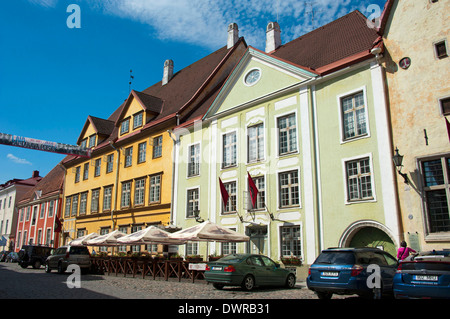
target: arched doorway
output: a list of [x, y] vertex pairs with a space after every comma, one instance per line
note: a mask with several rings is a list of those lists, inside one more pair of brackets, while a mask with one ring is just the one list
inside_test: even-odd
[[396, 246], [395, 242], [387, 230], [384, 225], [374, 221], [360, 221], [355, 223], [348, 227], [341, 237], [340, 243], [340, 247], [372, 247], [379, 248], [389, 253], [395, 257], [396, 255]]

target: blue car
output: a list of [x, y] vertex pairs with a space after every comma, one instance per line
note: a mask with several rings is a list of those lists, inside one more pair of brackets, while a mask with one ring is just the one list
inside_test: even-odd
[[398, 264], [397, 260], [391, 255], [386, 252], [376, 248], [330, 248], [324, 250], [310, 267], [307, 279], [307, 285], [309, 289], [315, 292], [320, 299], [330, 299], [333, 294], [346, 295], [357, 295], [370, 298], [381, 298], [382, 293], [392, 295], [392, 290], [393, 278], [396, 272]]
[[400, 263], [398, 270], [394, 278], [394, 285], [393, 289], [395, 298], [400, 299], [408, 298], [439, 299], [450, 299], [450, 250], [444, 250], [440, 251], [436, 251], [422, 252], [415, 256], [411, 256]]

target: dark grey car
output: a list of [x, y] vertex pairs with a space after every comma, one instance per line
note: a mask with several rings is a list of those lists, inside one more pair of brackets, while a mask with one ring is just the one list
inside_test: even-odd
[[64, 273], [70, 265], [77, 265], [81, 268], [82, 272], [87, 272], [89, 269], [91, 264], [90, 261], [90, 254], [88, 248], [83, 246], [63, 246], [56, 249], [46, 260], [45, 269], [48, 274], [52, 270], [57, 270], [58, 273]]

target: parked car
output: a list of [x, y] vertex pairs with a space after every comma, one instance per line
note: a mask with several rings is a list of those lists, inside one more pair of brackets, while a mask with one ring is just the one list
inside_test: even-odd
[[212, 283], [216, 289], [221, 289], [225, 286], [240, 286], [245, 290], [249, 291], [258, 286], [285, 286], [291, 288], [295, 287], [296, 279], [294, 273], [283, 268], [268, 257], [263, 255], [247, 254], [230, 254], [214, 262], [209, 262], [206, 267], [205, 276], [206, 281]]
[[18, 261], [19, 265], [23, 268], [27, 268], [30, 264], [33, 268], [38, 269], [43, 264], [45, 264], [45, 261], [51, 253], [53, 249], [52, 247], [41, 246], [33, 245], [23, 245], [21, 250], [18, 253], [19, 258]]
[[6, 262], [18, 262], [18, 258], [19, 259], [18, 253], [14, 252], [10, 252], [7, 256], [6, 258]]
[[422, 252], [414, 256], [410, 256], [401, 262], [394, 278], [393, 290], [395, 298], [401, 299], [404, 298], [445, 298], [450, 299], [450, 250], [444, 250], [440, 251], [434, 251]]
[[0, 261], [2, 262], [6, 261], [6, 259], [7, 255], [11, 252], [9, 251], [3, 251], [1, 252], [0, 253]]
[[[396, 272], [398, 264], [397, 260], [391, 255], [377, 248], [330, 248], [324, 250], [310, 267], [307, 279], [307, 285], [309, 289], [315, 292], [320, 299], [330, 299], [333, 294], [348, 295], [356, 294], [360, 296], [374, 298], [380, 298], [382, 294], [388, 294], [392, 295], [392, 286], [393, 278]], [[369, 265], [375, 265], [379, 266], [380, 272], [380, 289], [372, 288], [368, 285], [368, 278], [372, 279], [374, 275], [373, 270], [367, 272]]]
[[48, 274], [53, 270], [57, 270], [58, 273], [64, 273], [67, 269], [69, 265], [77, 265], [81, 268], [82, 272], [87, 272], [89, 269], [91, 264], [90, 261], [90, 254], [88, 248], [84, 246], [67, 246], [63, 246], [56, 249], [52, 255], [48, 257], [45, 263], [45, 269]]

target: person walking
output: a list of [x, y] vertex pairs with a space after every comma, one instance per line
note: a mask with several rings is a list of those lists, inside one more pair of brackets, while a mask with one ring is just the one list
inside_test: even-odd
[[411, 252], [414, 253], [416, 253], [417, 252], [406, 245], [408, 244], [404, 241], [401, 242], [401, 246], [398, 250], [397, 254], [397, 258], [399, 261], [400, 262], [409, 256]]

